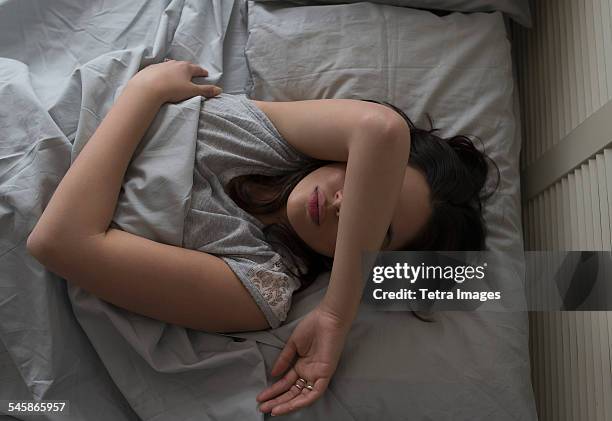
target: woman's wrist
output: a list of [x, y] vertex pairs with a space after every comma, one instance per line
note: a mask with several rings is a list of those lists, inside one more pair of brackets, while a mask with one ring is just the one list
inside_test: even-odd
[[320, 303], [318, 307], [320, 311], [321, 311], [337, 322], [338, 326], [348, 331], [350, 328], [356, 316], [356, 311], [351, 311], [348, 309], [342, 309], [337, 306], [331, 301], [327, 295], [326, 295]]
[[122, 94], [139, 97], [142, 101], [147, 101], [147, 103], [155, 105], [159, 107], [164, 104], [165, 100], [164, 99], [161, 91], [141, 80], [135, 77], [129, 80], [127, 85]]

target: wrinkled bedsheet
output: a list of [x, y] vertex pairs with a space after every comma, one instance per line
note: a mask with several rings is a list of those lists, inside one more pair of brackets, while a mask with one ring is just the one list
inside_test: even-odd
[[[44, 269], [26, 250], [26, 240], [59, 182], [80, 150], [85, 145], [131, 76], [144, 66], [168, 58], [197, 62], [209, 70], [208, 83], [217, 83], [223, 75], [223, 42], [234, 0], [99, 1], [92, 2], [8, 0], [0, 3], [0, 250], [0, 399], [70, 400], [70, 415], [42, 418], [69, 420], [263, 420], [254, 397], [272, 381], [268, 371], [296, 324], [323, 297], [329, 276], [321, 276], [311, 287], [296, 296], [286, 324], [273, 330], [225, 335], [194, 331], [134, 314], [102, 301]], [[529, 375], [525, 314], [499, 313], [490, 318], [484, 313], [441, 313], [437, 323], [424, 323], [405, 312], [377, 312], [361, 310], [352, 328], [341, 362], [326, 394], [315, 405], [286, 418], [344, 420], [400, 417], [439, 420], [531, 420], [534, 412]], [[197, 97], [178, 104], [165, 104], [134, 154], [113, 219], [114, 226], [157, 241], [181, 246], [183, 221], [188, 208], [201, 98]]]
[[[98, 126], [129, 79], [142, 67], [167, 57], [194, 61], [209, 69], [209, 83], [216, 83], [221, 76], [223, 39], [233, 5], [232, 1], [98, 2], [85, 7], [77, 2], [35, 2], [13, 1], [0, 4], [0, 120], [3, 136], [0, 151], [0, 215], [1, 221], [0, 336], [30, 396], [18, 396], [24, 399], [69, 399], [71, 419], [184, 419], [257, 417], [255, 395], [266, 386], [263, 358], [253, 341], [236, 342], [233, 337], [191, 331], [135, 315], [104, 302], [48, 272], [25, 251], [26, 239], [66, 170]], [[135, 154], [126, 177], [112, 225], [167, 244], [182, 245], [183, 221], [191, 191], [196, 135], [201, 97], [196, 97], [176, 105], [164, 104]], [[13, 386], [7, 381], [2, 387], [2, 397], [16, 398]]]

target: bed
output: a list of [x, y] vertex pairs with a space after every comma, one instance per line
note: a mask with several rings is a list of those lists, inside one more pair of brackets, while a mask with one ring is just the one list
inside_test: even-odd
[[[130, 76], [141, 66], [169, 57], [197, 62], [209, 70], [209, 81], [223, 87], [226, 93], [245, 94], [255, 99], [280, 100], [360, 96], [387, 100], [401, 107], [419, 125], [425, 125], [424, 111], [430, 112], [445, 135], [453, 132], [478, 134], [503, 173], [500, 192], [484, 211], [489, 227], [487, 248], [520, 256], [523, 249], [518, 173], [521, 138], [516, 86], [511, 59], [507, 17], [499, 13], [453, 13], [365, 3], [312, 5], [272, 2], [167, 0], [162, 2], [98, 2], [88, 7], [64, 2], [7, 1], [0, 4], [0, 115], [5, 137], [0, 150], [0, 400], [69, 400], [71, 412], [60, 419], [89, 420], [142, 420], [261, 419], [265, 416], [257, 411], [256, 394], [275, 380], [268, 376], [274, 361], [296, 324], [323, 296], [330, 274], [323, 274], [307, 289], [295, 295], [287, 322], [274, 330], [226, 335], [198, 332], [139, 316], [105, 303], [43, 269], [25, 250], [26, 239], [74, 156], [86, 142]], [[527, 313], [518, 312], [440, 312], [433, 323], [426, 323], [405, 312], [368, 311], [364, 307], [353, 324], [341, 362], [326, 394], [314, 405], [284, 418], [290, 419], [537, 420], [530, 378]], [[173, 153], [163, 155], [174, 163], [193, 161], [193, 145], [188, 140], [193, 133], [201, 100], [196, 98], [165, 108], [155, 121], [157, 132], [147, 134], [133, 168], [147, 168], [183, 191], [162, 191], [170, 200], [190, 191], [190, 173], [159, 173], [164, 166], [146, 154], [147, 147], [161, 147], [169, 137]], [[172, 226], [182, 227], [181, 212], [142, 215], [144, 222], [134, 221], [126, 210], [152, 197], [146, 190], [130, 197], [127, 183], [113, 222], [126, 229], [170, 244], [181, 244], [182, 231], [158, 228]], [[369, 32], [370, 49], [359, 50], [354, 30]], [[448, 48], [431, 55], [417, 36]], [[346, 54], [321, 42], [330, 35], [338, 36]], [[366, 52], [377, 66], [354, 62]], [[435, 61], [453, 56], [455, 65], [446, 68]], [[371, 52], [386, 43], [384, 61]], [[511, 263], [519, 273], [525, 263], [517, 256]], [[405, 63], [401, 46], [410, 49], [410, 66]], [[184, 123], [178, 131], [168, 122], [180, 117]], [[448, 43], [459, 35], [472, 41]], [[296, 43], [295, 30], [305, 37]], [[367, 16], [378, 19], [367, 26]], [[395, 29], [381, 35], [380, 28]], [[50, 414], [40, 419], [61, 418]]]

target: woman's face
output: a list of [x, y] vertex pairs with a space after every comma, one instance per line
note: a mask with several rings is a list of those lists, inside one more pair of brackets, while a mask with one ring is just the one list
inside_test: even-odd
[[[339, 219], [339, 214], [343, 200], [343, 190], [345, 179], [346, 163], [333, 163], [319, 168], [311, 172], [298, 183], [288, 197], [286, 210], [289, 222], [294, 230], [307, 245], [317, 252], [330, 257], [334, 256]], [[430, 214], [429, 193], [429, 187], [423, 175], [412, 167], [407, 166], [399, 199], [390, 224], [391, 237], [385, 237], [382, 250], [396, 250], [411, 240], [426, 222]], [[310, 216], [309, 207], [315, 208], [311, 199], [317, 195], [324, 198], [324, 216], [319, 224]], [[381, 190], [386, 187], [380, 186]]]

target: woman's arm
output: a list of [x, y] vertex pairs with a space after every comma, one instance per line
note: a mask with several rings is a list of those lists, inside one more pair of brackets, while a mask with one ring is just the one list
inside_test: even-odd
[[[402, 125], [396, 123], [396, 119], [388, 119], [383, 116], [379, 119], [374, 119], [352, 134], [347, 144], [350, 145], [344, 188], [344, 200], [340, 212], [340, 219], [333, 266], [328, 289], [321, 303], [298, 324], [274, 364], [271, 375], [276, 376], [284, 372], [284, 376], [259, 394], [260, 410], [275, 415], [285, 414], [311, 404], [324, 393], [338, 364], [348, 332], [357, 312], [364, 286], [361, 270], [361, 251], [366, 250], [374, 251], [379, 249], [395, 208], [403, 180], [410, 149], [410, 134], [408, 126], [402, 121]], [[294, 385], [300, 377], [312, 385], [312, 390], [300, 390]], [[297, 354], [297, 362], [291, 364]]]
[[[162, 85], [156, 79], [160, 70], [159, 66], [164, 66], [163, 71], [185, 72], [189, 78], [208, 75], [206, 70], [198, 66], [184, 62], [174, 62], [148, 66], [131, 79], [116, 102], [69, 169], [57, 188], [28, 240], [28, 247], [34, 247], [38, 244], [49, 243], [73, 242], [105, 234], [112, 220], [124, 176], [135, 149], [161, 106], [165, 102], [175, 102], [197, 94], [211, 96], [216, 94], [211, 85], [180, 85], [169, 83]], [[185, 92], [189, 87], [192, 92]]]
[[123, 178], [134, 151], [161, 105], [157, 99], [148, 92], [128, 84], [92, 137], [79, 154], [61, 181], [30, 236], [29, 243], [35, 243], [45, 238], [54, 241], [71, 241], [105, 233], [109, 227], [116, 205]]
[[320, 99], [285, 102], [251, 101], [267, 115], [286, 142], [304, 154], [317, 159], [343, 162], [347, 162], [349, 150], [354, 142], [364, 138], [354, 135], [362, 130], [362, 126], [370, 127], [374, 124], [381, 124], [385, 127], [389, 124], [405, 124], [402, 118], [394, 111], [385, 105], [352, 99]]
[[[239, 279], [223, 259], [202, 252], [160, 243], [116, 229], [108, 229], [125, 172], [135, 148], [162, 103], [178, 101], [198, 95], [212, 96], [218, 94], [213, 87], [192, 84], [192, 77], [205, 75], [206, 71], [198, 66], [178, 62], [149, 66], [133, 78], [61, 182], [27, 243], [28, 252], [48, 269], [75, 285], [112, 304], [149, 317], [194, 329], [218, 332], [227, 332], [264, 329], [269, 327], [265, 317]], [[227, 306], [235, 306], [234, 310], [228, 313]]]
[[363, 141], [352, 142], [347, 163], [343, 203], [341, 207], [334, 259], [329, 286], [321, 304], [322, 308], [335, 315], [341, 320], [350, 325], [357, 313], [364, 285], [362, 270], [362, 251], [379, 251], [398, 201], [410, 152], [410, 131], [405, 122], [398, 123], [395, 119], [386, 124], [372, 124], [370, 128], [361, 130], [357, 136], [363, 137]]

